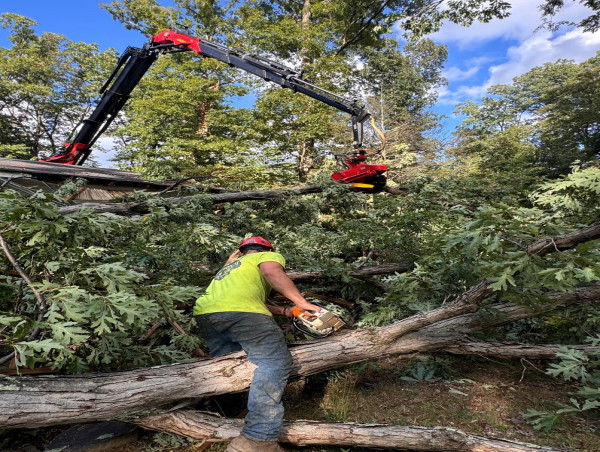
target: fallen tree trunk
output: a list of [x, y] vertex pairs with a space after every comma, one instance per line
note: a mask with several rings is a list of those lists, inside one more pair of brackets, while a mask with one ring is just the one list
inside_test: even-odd
[[[247, 361], [244, 353], [236, 353], [199, 362], [104, 374], [66, 376], [0, 377], [0, 428], [28, 428], [111, 419], [142, 414], [185, 398], [197, 398], [247, 390], [255, 367]], [[441, 308], [409, 318], [386, 327], [369, 330], [342, 331], [325, 340], [307, 342], [290, 348], [294, 359], [293, 376], [307, 376], [349, 364], [388, 356], [441, 351], [473, 332], [523, 318], [531, 317], [551, 310], [560, 305], [591, 303], [600, 301], [600, 282], [567, 294], [550, 294], [548, 298], [552, 301], [541, 306], [538, 310], [510, 304], [500, 304], [492, 307], [500, 314], [494, 318], [465, 312], [473, 309], [470, 303], [482, 293], [476, 291]]]
[[[457, 429], [438, 427], [432, 428], [409, 426], [372, 425], [329, 423], [306, 421], [285, 422], [279, 440], [283, 442], [301, 446], [320, 445], [330, 445], [416, 451], [491, 452], [559, 452], [559, 450], [500, 439], [468, 434]], [[190, 410], [181, 411], [146, 417], [132, 422], [145, 428], [173, 433], [179, 435], [210, 442], [230, 441], [240, 434], [244, 421], [233, 419], [226, 419]]]

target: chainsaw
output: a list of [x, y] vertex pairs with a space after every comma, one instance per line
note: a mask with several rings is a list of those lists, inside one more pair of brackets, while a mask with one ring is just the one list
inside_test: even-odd
[[322, 307], [321, 307], [320, 311], [301, 311], [297, 308], [293, 308], [292, 312], [294, 316], [292, 322], [297, 330], [313, 338], [324, 338], [343, 327], [345, 323], [338, 315]]

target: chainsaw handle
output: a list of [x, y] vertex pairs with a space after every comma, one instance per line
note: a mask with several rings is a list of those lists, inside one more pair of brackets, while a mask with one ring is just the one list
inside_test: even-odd
[[[291, 313], [292, 311], [293, 316], [300, 318], [304, 318], [305, 314], [307, 313], [312, 316], [314, 316], [314, 314], [310, 314], [315, 311], [302, 311], [296, 307], [293, 307]], [[309, 319], [308, 319], [306, 320], [311, 320]]]

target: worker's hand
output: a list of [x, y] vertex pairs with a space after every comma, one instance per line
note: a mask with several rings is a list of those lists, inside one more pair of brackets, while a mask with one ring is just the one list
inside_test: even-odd
[[236, 249], [233, 253], [232, 252], [225, 263], [226, 264], [227, 264], [237, 259], [242, 256], [242, 253], [238, 250], [240, 249]]
[[305, 308], [305, 310], [317, 312], [317, 313], [321, 311], [322, 307], [309, 303], [311, 307]]
[[306, 311], [312, 311], [316, 313], [320, 312], [322, 308], [319, 306], [312, 304], [305, 300], [303, 303], [296, 303], [295, 305], [299, 310], [303, 312]]

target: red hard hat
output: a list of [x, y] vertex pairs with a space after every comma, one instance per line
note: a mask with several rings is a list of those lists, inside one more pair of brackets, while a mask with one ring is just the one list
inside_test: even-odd
[[243, 240], [239, 247], [240, 248], [241, 248], [247, 245], [259, 245], [267, 247], [273, 250], [273, 247], [270, 242], [263, 238], [259, 236], [253, 236], [255, 237], [250, 237]]

